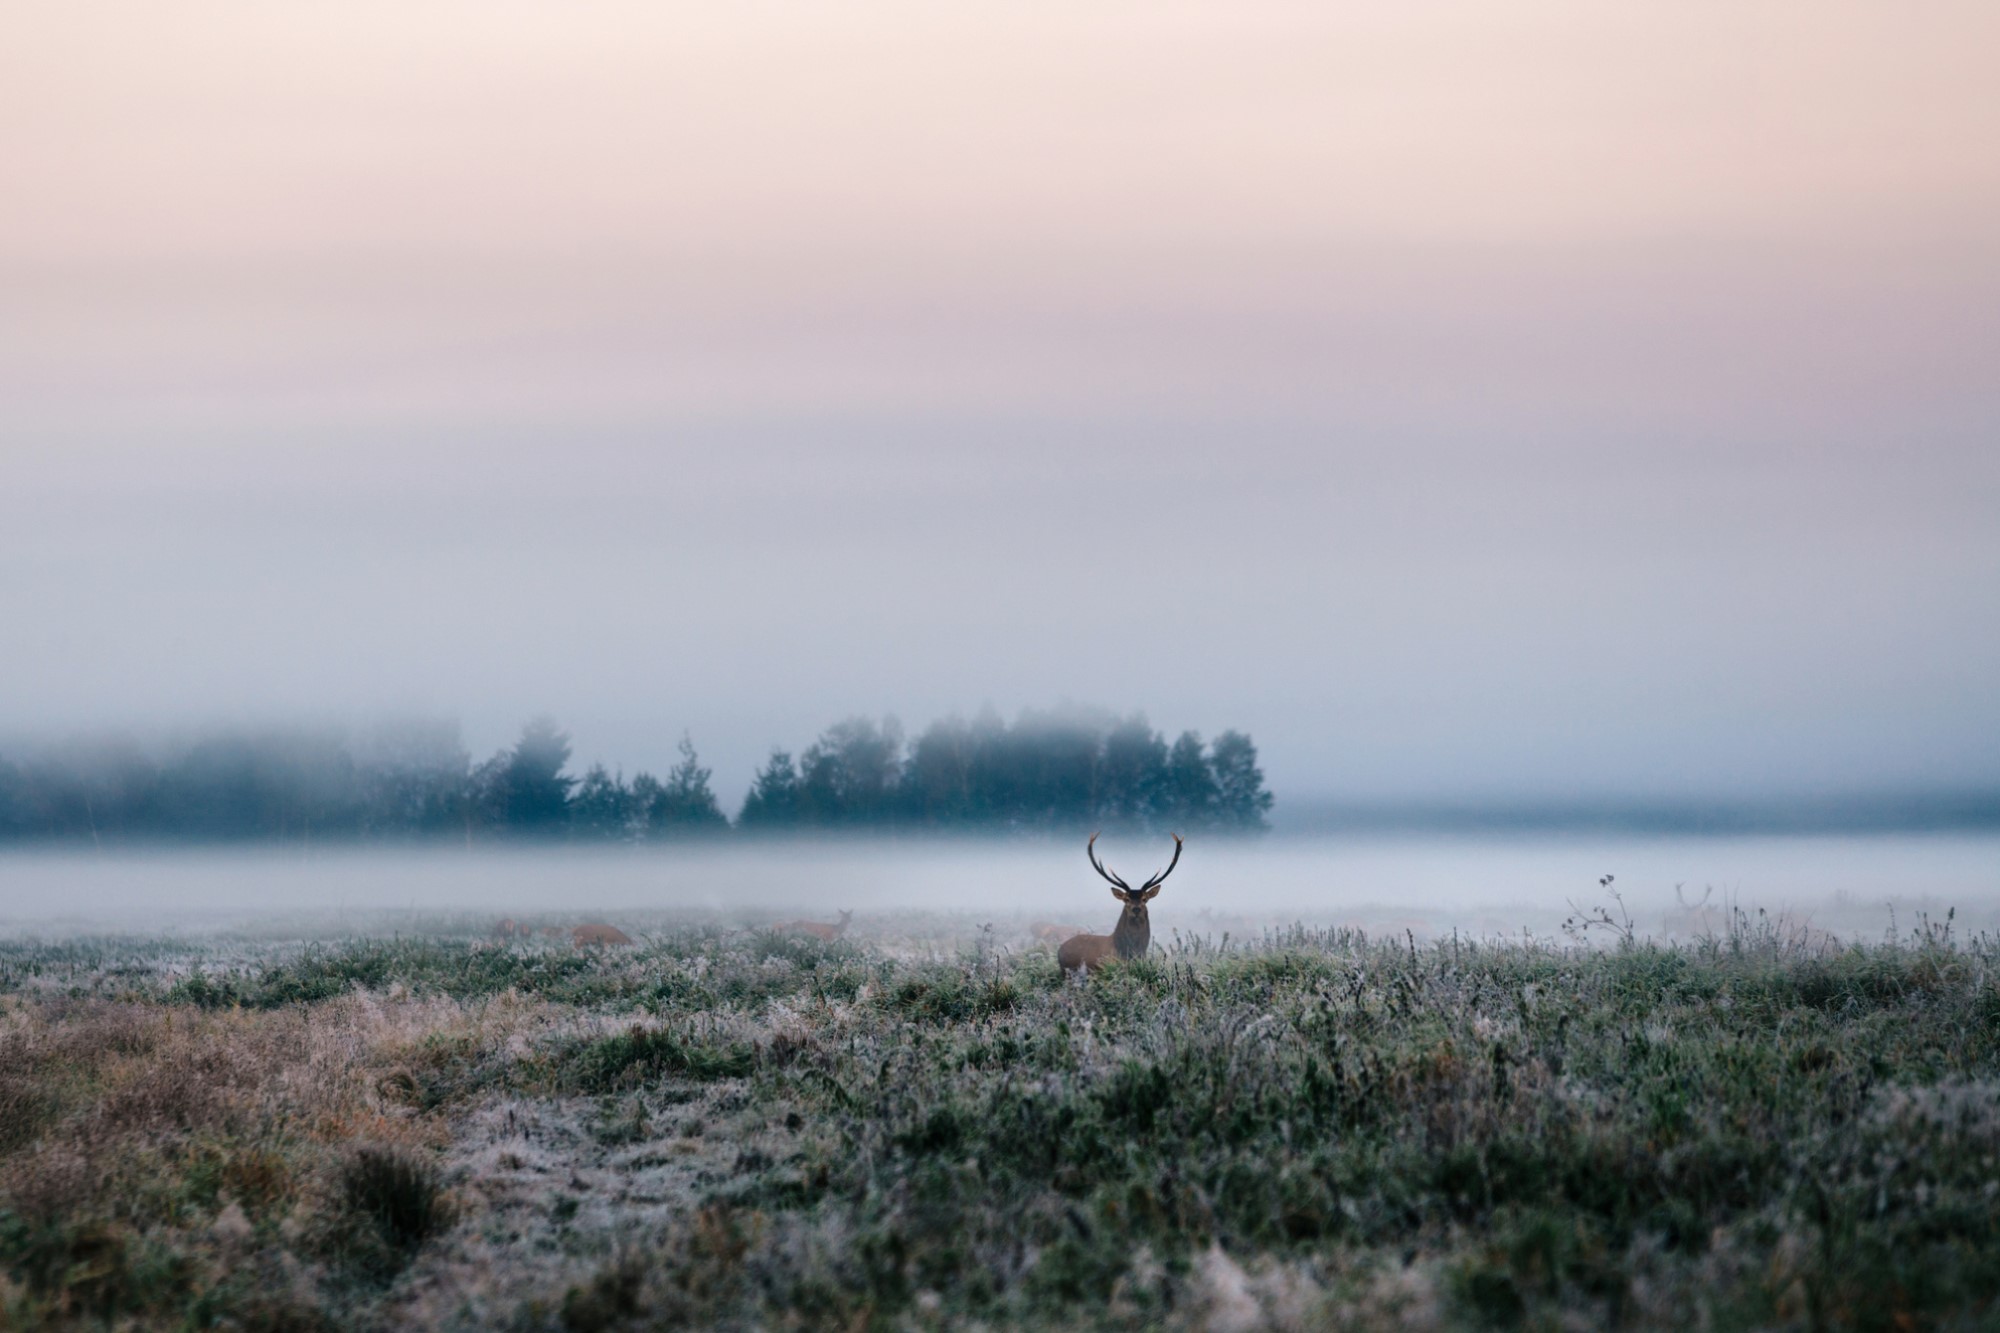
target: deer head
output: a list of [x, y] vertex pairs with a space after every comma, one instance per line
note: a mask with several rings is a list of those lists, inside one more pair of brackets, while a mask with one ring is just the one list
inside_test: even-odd
[[1177, 864], [1183, 843], [1178, 834], [1173, 835], [1175, 846], [1169, 865], [1135, 889], [1106, 867], [1095, 854], [1094, 847], [1098, 834], [1094, 832], [1087, 844], [1087, 855], [1096, 872], [1112, 885], [1113, 894], [1123, 905], [1120, 921], [1121, 928], [1129, 923], [1144, 927], [1148, 924], [1147, 904], [1157, 895], [1164, 880], [1170, 875]]

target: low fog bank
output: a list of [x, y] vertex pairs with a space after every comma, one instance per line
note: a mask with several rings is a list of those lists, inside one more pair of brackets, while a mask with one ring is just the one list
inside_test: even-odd
[[[1012, 929], [1035, 917], [1108, 930], [1117, 905], [1076, 844], [852, 839], [677, 846], [670, 849], [459, 851], [336, 848], [90, 852], [20, 851], [0, 855], [0, 934], [267, 929], [284, 922], [369, 931], [444, 915], [469, 923], [509, 915], [552, 921], [620, 920], [643, 928], [678, 914], [752, 923], [779, 915], [822, 917], [850, 908], [863, 934], [869, 918], [919, 913]], [[1955, 835], [1859, 838], [1421, 837], [1194, 839], [1152, 909], [1157, 938], [1300, 922], [1359, 926], [1377, 933], [1554, 934], [1574, 907], [1610, 906], [1615, 889], [1642, 934], [1689, 934], [1716, 927], [1727, 908], [1762, 909], [1844, 934], [1876, 935], [1922, 911], [1958, 910], [1961, 924], [1976, 930], [2000, 924], [2000, 837]], [[1098, 845], [1110, 867], [1134, 882], [1164, 865], [1171, 847], [1160, 838], [1106, 836]]]
[[2000, 835], [2000, 789], [1912, 790], [1726, 800], [1602, 800], [1366, 802], [1303, 798], [1278, 801], [1271, 815], [1272, 830], [1280, 834], [1329, 835], [1580, 835], [1656, 837], [1766, 835], [1853, 835], [1962, 833]]

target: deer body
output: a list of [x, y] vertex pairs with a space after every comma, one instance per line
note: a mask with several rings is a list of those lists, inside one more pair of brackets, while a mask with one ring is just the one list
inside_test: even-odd
[[570, 933], [575, 947], [604, 946], [629, 946], [635, 943], [625, 932], [607, 924], [593, 923], [576, 926]]
[[834, 923], [824, 923], [805, 920], [789, 921], [777, 923], [774, 929], [780, 932], [809, 935], [825, 941], [833, 941], [844, 935], [852, 916], [851, 911], [843, 910], [838, 921]]
[[1112, 933], [1108, 935], [1080, 934], [1065, 940], [1058, 949], [1058, 963], [1066, 971], [1081, 969], [1095, 971], [1111, 958], [1130, 959], [1144, 956], [1150, 946], [1150, 924], [1146, 905], [1127, 902]]
[[1127, 960], [1143, 957], [1150, 947], [1150, 925], [1148, 904], [1177, 863], [1182, 847], [1182, 839], [1174, 834], [1175, 850], [1168, 867], [1135, 889], [1107, 869], [1095, 856], [1094, 845], [1097, 835], [1093, 834], [1087, 847], [1087, 855], [1096, 871], [1111, 884], [1114, 896], [1122, 903], [1121, 915], [1113, 931], [1109, 935], [1078, 934], [1064, 941], [1058, 949], [1057, 960], [1064, 973], [1093, 972], [1114, 957]]

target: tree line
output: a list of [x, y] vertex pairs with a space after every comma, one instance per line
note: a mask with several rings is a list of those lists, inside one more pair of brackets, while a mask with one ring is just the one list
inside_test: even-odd
[[989, 709], [970, 721], [954, 717], [935, 722], [908, 744], [894, 719], [851, 718], [829, 728], [799, 756], [775, 749], [753, 782], [738, 819], [743, 828], [906, 826], [928, 828], [997, 828], [1046, 831], [1087, 825], [1162, 830], [1263, 830], [1272, 802], [1249, 735], [1227, 730], [1209, 744], [1189, 730], [1170, 743], [1138, 713], [1125, 718], [1094, 710], [1026, 711], [1011, 727]]
[[329, 729], [267, 729], [213, 734], [161, 753], [127, 739], [95, 739], [0, 758], [0, 839], [111, 842], [171, 838], [230, 841], [562, 839], [591, 842], [648, 842], [701, 834], [828, 829], [985, 829], [1047, 831], [1088, 825], [1185, 830], [1262, 830], [1271, 803], [1250, 737], [1232, 730], [1207, 743], [1190, 731], [1169, 743], [1139, 715], [1123, 718], [1097, 711], [1027, 712], [1009, 726], [989, 710], [973, 720], [945, 718], [907, 742], [895, 719], [850, 718], [828, 728], [798, 756], [774, 749], [731, 821], [690, 739], [682, 738], [679, 762], [662, 778], [643, 771], [628, 778], [597, 763], [573, 776], [571, 739], [549, 718], [529, 722], [516, 743], [475, 764], [452, 723], [405, 723], [349, 734]]

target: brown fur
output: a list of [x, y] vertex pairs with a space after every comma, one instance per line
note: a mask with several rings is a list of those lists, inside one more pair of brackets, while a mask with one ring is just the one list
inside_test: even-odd
[[804, 920], [779, 922], [772, 928], [778, 932], [813, 936], [825, 941], [832, 941], [843, 936], [853, 915], [850, 911], [843, 910], [837, 923], [826, 923]]
[[575, 947], [602, 946], [629, 946], [635, 943], [627, 934], [615, 927], [599, 922], [576, 926], [570, 933]]
[[1044, 944], [1057, 945], [1070, 938], [1088, 933], [1087, 928], [1075, 925], [1037, 922], [1029, 927], [1030, 935], [1039, 942]]
[[1144, 956], [1150, 945], [1150, 924], [1145, 902], [1126, 900], [1114, 932], [1107, 935], [1079, 934], [1063, 942], [1058, 950], [1058, 963], [1066, 973], [1081, 969], [1092, 973], [1113, 958], [1130, 959]]

